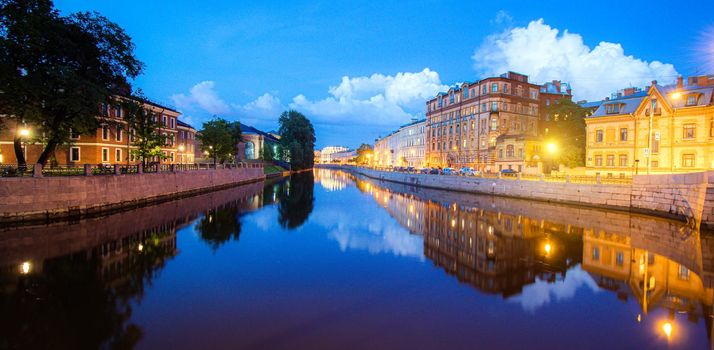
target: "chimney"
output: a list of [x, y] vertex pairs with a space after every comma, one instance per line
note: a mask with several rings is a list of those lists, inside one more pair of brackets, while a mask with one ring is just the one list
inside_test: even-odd
[[653, 80], [652, 83], [653, 87], [655, 85], [657, 85], [657, 80]]
[[682, 89], [683, 87], [683, 78], [680, 74], [677, 79], [677, 89]]

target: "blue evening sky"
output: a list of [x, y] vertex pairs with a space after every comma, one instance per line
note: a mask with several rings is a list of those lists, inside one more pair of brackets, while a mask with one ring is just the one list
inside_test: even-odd
[[[61, 0], [55, 4], [64, 13], [94, 9], [122, 26], [135, 41], [137, 55], [146, 65], [145, 73], [136, 82], [148, 97], [179, 108], [187, 120], [198, 127], [214, 113], [268, 130], [277, 128], [277, 117], [281, 110], [292, 107], [304, 112], [316, 125], [319, 148], [330, 144], [342, 144], [353, 147], [387, 133], [413, 116], [423, 116], [424, 101], [446, 85], [479, 79], [486, 73], [510, 68], [538, 78], [537, 83], [557, 78], [571, 81], [577, 98], [602, 98], [618, 86], [641, 85], [655, 78], [670, 81], [678, 74], [712, 73], [711, 59], [701, 58], [711, 52], [700, 48], [712, 47], [714, 20], [714, 3], [702, 1], [693, 6], [674, 6], [671, 1], [621, 1], [609, 4], [599, 1], [586, 2], [532, 1], [447, 2], [439, 1], [242, 1], [220, 0], [188, 1], [95, 1]], [[564, 40], [560, 43], [540, 45], [543, 28], [560, 31], [556, 40], [560, 40], [565, 30], [582, 38], [581, 44]], [[621, 45], [625, 54], [587, 56], [582, 50], [593, 50], [602, 41]], [[647, 68], [635, 75], [609, 77], [614, 67]], [[480, 47], [482, 56], [496, 53], [488, 60], [473, 59], [474, 54]], [[567, 51], [571, 53], [553, 58], [553, 51]], [[488, 40], [501, 34], [501, 44]], [[592, 67], [610, 59], [610, 66]], [[674, 65], [663, 68], [651, 61]], [[397, 73], [411, 73], [402, 80]]]

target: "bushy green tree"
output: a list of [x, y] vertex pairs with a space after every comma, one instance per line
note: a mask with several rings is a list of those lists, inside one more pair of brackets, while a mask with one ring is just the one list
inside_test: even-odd
[[[555, 162], [573, 168], [585, 165], [586, 131], [585, 124], [585, 120], [588, 110], [569, 100], [563, 99], [553, 104], [546, 110], [547, 116], [544, 126], [546, 130], [545, 137], [546, 143], [553, 143], [557, 145], [557, 152], [553, 155], [545, 154], [545, 158], [552, 157]], [[545, 150], [547, 153], [547, 146]]]
[[308, 169], [313, 167], [314, 163], [314, 145], [316, 140], [314, 128], [309, 119], [299, 112], [294, 110], [290, 110], [282, 113], [279, 119], [279, 133], [281, 137], [280, 141], [279, 158], [290, 163], [293, 169]]
[[28, 123], [37, 129], [34, 134], [44, 135], [44, 148], [36, 163], [45, 164], [59, 145], [69, 142], [70, 129], [76, 133], [94, 133], [102, 123], [101, 105], [114, 103], [117, 95], [130, 95], [130, 81], [141, 73], [144, 65], [134, 57], [134, 43], [121, 27], [96, 13], [81, 12], [65, 16], [60, 15], [50, 0], [0, 0], [0, 110], [5, 117]]
[[275, 152], [273, 151], [273, 147], [271, 144], [265, 143], [264, 144], [261, 150], [261, 159], [267, 162], [273, 161], [275, 157]]
[[356, 152], [357, 152], [356, 163], [359, 164], [367, 164], [369, 163], [369, 159], [373, 154], [373, 149], [371, 145], [362, 143], [359, 147]]
[[212, 159], [215, 165], [219, 160], [222, 162], [235, 154], [236, 146], [242, 139], [240, 125], [238, 122], [229, 122], [223, 118], [214, 117], [213, 119], [203, 124], [202, 130], [198, 133], [196, 137], [201, 143], [201, 150], [205, 152]]
[[166, 157], [161, 149], [168, 144], [168, 140], [166, 136], [162, 135], [160, 129], [165, 127], [156, 113], [144, 105], [145, 98], [140, 93], [131, 98], [124, 99], [121, 104], [123, 112], [123, 118], [127, 122], [128, 132], [128, 140], [134, 148], [129, 152], [133, 155], [145, 166], [150, 159], [157, 157], [164, 160]]

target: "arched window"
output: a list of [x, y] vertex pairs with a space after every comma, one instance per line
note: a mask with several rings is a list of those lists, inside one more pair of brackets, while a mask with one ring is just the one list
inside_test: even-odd
[[514, 157], [514, 146], [512, 145], [507, 145], [506, 149], [506, 153], [507, 157]]
[[253, 142], [246, 142], [245, 147], [245, 158], [248, 159], [255, 159], [255, 147]]

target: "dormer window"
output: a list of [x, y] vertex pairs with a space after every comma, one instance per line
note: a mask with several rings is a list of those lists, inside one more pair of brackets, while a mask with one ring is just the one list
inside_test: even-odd
[[616, 114], [620, 112], [620, 105], [618, 104], [610, 104], [606, 105], [606, 113], [609, 114]]
[[697, 105], [698, 96], [694, 94], [692, 94], [687, 96], [686, 105], [687, 106], [693, 106]]

